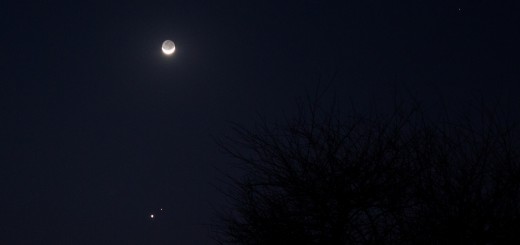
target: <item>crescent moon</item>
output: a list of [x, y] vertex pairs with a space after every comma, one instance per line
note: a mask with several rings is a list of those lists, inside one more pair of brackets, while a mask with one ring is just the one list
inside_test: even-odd
[[167, 40], [163, 42], [162, 46], [162, 50], [164, 54], [169, 55], [173, 54], [175, 51], [175, 45], [171, 40]]

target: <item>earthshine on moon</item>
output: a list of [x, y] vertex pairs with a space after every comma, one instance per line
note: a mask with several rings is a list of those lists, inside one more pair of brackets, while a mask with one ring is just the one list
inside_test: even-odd
[[167, 40], [163, 42], [162, 46], [162, 50], [164, 54], [169, 55], [173, 54], [175, 50], [175, 46], [174, 42], [170, 40]]

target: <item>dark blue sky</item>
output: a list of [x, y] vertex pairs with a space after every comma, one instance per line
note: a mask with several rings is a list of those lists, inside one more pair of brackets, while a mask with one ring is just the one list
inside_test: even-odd
[[[118, 3], [114, 1], [7, 1], [0, 3], [1, 52], [0, 57], [0, 139], [0, 244], [211, 244], [209, 237], [214, 207], [224, 203], [215, 186], [222, 175], [214, 169], [226, 169], [231, 160], [221, 153], [212, 138], [230, 134], [229, 120], [249, 126], [257, 117], [257, 112], [273, 122], [294, 111], [297, 99], [316, 88], [320, 79], [328, 83], [334, 75], [330, 90], [343, 102], [352, 102], [362, 109], [370, 103], [384, 104], [392, 100], [396, 89], [413, 94], [435, 109], [441, 96], [448, 105], [454, 105], [478, 96], [485, 98], [507, 98], [515, 103], [520, 90], [520, 8], [516, 1], [310, 1], [147, 1]], [[171, 58], [161, 54], [161, 42], [172, 38], [178, 49]], [[158, 212], [154, 220], [148, 219], [151, 212]]]

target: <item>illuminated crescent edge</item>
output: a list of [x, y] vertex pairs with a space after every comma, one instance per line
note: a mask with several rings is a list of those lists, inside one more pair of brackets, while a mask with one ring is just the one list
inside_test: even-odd
[[165, 54], [169, 55], [174, 53], [175, 51], [175, 47], [171, 48], [173, 49], [168, 50], [163, 47], [162, 46], [162, 50]]

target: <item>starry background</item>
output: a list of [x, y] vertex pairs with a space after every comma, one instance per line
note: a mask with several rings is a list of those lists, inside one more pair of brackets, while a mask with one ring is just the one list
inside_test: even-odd
[[[520, 7], [515, 1], [408, 1], [199, 1], [14, 1], [0, 2], [0, 143], [0, 244], [211, 244], [211, 226], [215, 212], [225, 200], [219, 189], [219, 181], [230, 159], [220, 152], [213, 139], [229, 134], [231, 121], [251, 126], [259, 114], [272, 121], [292, 115], [297, 99], [327, 83], [342, 103], [352, 103], [362, 110], [374, 103], [385, 104], [394, 97], [396, 90], [408, 91], [434, 109], [440, 98], [448, 105], [455, 105], [474, 97], [507, 99], [517, 108], [520, 89]], [[161, 42], [171, 38], [177, 45], [176, 53], [168, 58], [161, 53]]]

